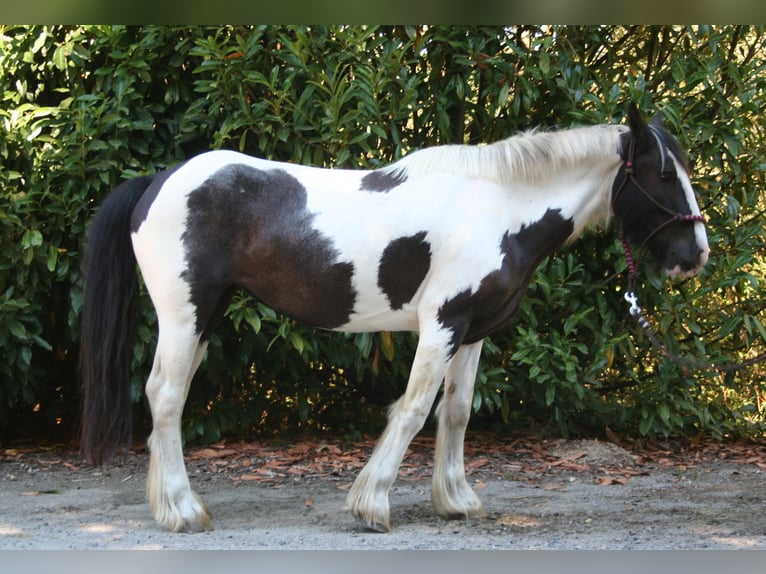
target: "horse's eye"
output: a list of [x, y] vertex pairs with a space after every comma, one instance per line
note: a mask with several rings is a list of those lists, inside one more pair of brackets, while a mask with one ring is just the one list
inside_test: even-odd
[[676, 177], [676, 175], [675, 171], [665, 171], [660, 174], [661, 179], [666, 182], [671, 182], [675, 181]]

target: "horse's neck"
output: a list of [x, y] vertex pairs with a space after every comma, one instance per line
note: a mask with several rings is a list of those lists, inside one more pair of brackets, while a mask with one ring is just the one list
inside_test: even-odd
[[[615, 125], [600, 125], [554, 132], [524, 133], [493, 144], [479, 146], [459, 145], [441, 146], [418, 151], [389, 166], [389, 171], [403, 173], [410, 179], [437, 172], [458, 174], [490, 180], [508, 189], [512, 200], [520, 188], [535, 196], [535, 200], [563, 206], [564, 216], [574, 219], [574, 238], [591, 225], [607, 222], [611, 214], [610, 201], [612, 184], [620, 163], [619, 148], [620, 134], [627, 128]], [[530, 197], [518, 197], [518, 201], [523, 204]]]
[[561, 205], [563, 216], [571, 217], [574, 222], [574, 231], [570, 239], [574, 239], [585, 229], [591, 225], [608, 222], [611, 214], [611, 188], [621, 160], [619, 155], [620, 135], [626, 127], [613, 125], [600, 125], [552, 132], [522, 134], [488, 146], [498, 158], [500, 182], [512, 190], [515, 181], [525, 182], [524, 187], [541, 196], [540, 200], [550, 205]]
[[575, 165], [554, 174], [534, 188], [539, 201], [560, 208], [563, 216], [573, 221], [573, 231], [569, 239], [574, 240], [585, 230], [591, 227], [608, 224], [612, 214], [611, 201], [613, 184], [621, 161], [616, 151], [614, 155], [596, 159], [592, 158], [580, 165]]

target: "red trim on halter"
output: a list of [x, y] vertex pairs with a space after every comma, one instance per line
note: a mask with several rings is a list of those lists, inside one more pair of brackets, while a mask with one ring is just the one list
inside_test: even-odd
[[623, 249], [628, 268], [629, 275], [629, 279], [635, 279], [638, 275], [637, 269], [631, 250], [622, 230], [619, 230], [619, 238], [622, 244]]

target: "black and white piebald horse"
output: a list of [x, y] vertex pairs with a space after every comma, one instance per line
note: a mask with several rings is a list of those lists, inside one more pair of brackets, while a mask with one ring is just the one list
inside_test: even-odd
[[354, 516], [369, 529], [390, 531], [388, 494], [408, 445], [423, 424], [441, 387], [432, 489], [434, 510], [443, 517], [483, 516], [483, 504], [466, 481], [462, 449], [483, 338], [507, 324], [516, 311], [534, 271], [541, 260], [594, 225], [609, 223], [612, 216], [629, 241], [646, 246], [656, 264], [672, 276], [695, 275], [708, 259], [708, 242], [682, 149], [657, 118], [648, 125], [631, 104], [625, 125], [604, 125], [518, 135], [490, 145], [453, 145], [424, 149], [375, 171], [324, 169], [258, 159], [230, 151], [213, 151], [193, 158], [172, 169], [121, 183], [106, 199], [91, 224], [85, 262], [86, 285], [82, 327], [82, 375], [85, 383], [81, 450], [91, 463], [103, 463], [130, 435], [130, 324], [137, 292], [136, 261], [158, 316], [159, 334], [154, 364], [145, 387], [153, 420], [147, 493], [156, 521], [173, 532], [211, 529], [209, 510], [190, 486], [182, 454], [181, 415], [192, 378], [203, 358], [209, 336], [221, 318], [234, 291], [241, 287], [279, 312], [316, 327], [340, 331], [418, 331], [419, 341], [404, 395], [390, 409], [387, 426], [369, 460], [348, 493], [347, 503]]

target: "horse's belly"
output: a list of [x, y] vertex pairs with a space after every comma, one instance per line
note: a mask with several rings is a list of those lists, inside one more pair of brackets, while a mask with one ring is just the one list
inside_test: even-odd
[[389, 331], [417, 331], [418, 327], [417, 319], [417, 315], [414, 309], [408, 309], [392, 310], [389, 308], [382, 308], [375, 310], [369, 310], [358, 312], [354, 312], [347, 323], [334, 330], [346, 332], [366, 332]]

